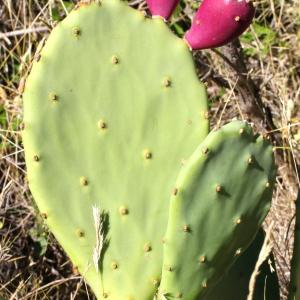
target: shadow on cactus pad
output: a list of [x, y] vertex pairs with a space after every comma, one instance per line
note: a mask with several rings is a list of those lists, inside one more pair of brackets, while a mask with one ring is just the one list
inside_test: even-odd
[[[228, 300], [247, 300], [249, 283], [252, 274], [264, 241], [264, 233], [261, 229], [253, 242], [244, 254], [240, 257], [223, 278], [215, 287], [212, 292], [208, 295], [206, 300], [217, 300], [221, 299]], [[280, 300], [279, 291], [278, 278], [275, 269], [274, 257], [271, 254], [265, 261], [260, 268], [260, 272], [256, 279], [254, 295], [252, 300]]]

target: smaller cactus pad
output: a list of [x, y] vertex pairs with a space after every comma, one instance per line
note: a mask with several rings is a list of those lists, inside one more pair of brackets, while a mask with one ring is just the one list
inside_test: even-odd
[[257, 232], [269, 209], [272, 196], [272, 188], [274, 183], [275, 173], [274, 159], [271, 145], [261, 137], [253, 136], [250, 126], [245, 123], [233, 122], [210, 134], [190, 158], [178, 177], [176, 191], [172, 197], [167, 231], [165, 236], [164, 251], [164, 260], [160, 293], [167, 295], [170, 299], [182, 296], [186, 300], [205, 299], [205, 295], [217, 282], [242, 252], [247, 248]]

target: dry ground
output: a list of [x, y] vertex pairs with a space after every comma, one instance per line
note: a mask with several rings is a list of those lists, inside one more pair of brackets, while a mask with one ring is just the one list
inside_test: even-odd
[[[294, 202], [299, 185], [297, 167], [300, 163], [300, 45], [299, 14], [300, 4], [298, 0], [261, 0], [256, 2], [257, 10], [255, 22], [241, 39], [244, 57], [237, 51], [238, 43], [215, 51], [209, 50], [195, 53], [195, 58], [201, 80], [207, 84], [211, 102], [211, 115], [213, 127], [225, 123], [233, 118], [248, 119], [260, 133], [268, 133], [273, 141], [279, 169], [272, 210], [265, 225], [266, 229], [273, 222], [272, 237], [281, 287], [282, 299], [286, 299], [286, 295], [289, 279], [289, 264], [293, 239]], [[39, 42], [48, 35], [55, 23], [63, 18], [77, 1], [48, 0], [0, 0], [0, 199], [0, 295], [7, 299], [93, 299], [92, 295], [63, 252], [38, 215], [26, 182], [26, 173], [21, 136], [19, 131], [22, 118], [22, 87], [33, 56]], [[179, 34], [188, 27], [194, 9], [199, 1], [186, 0], [182, 10], [172, 19], [172, 28]], [[135, 7], [145, 8], [143, 0], [128, 1]], [[232, 60], [232, 64], [226, 63], [226, 58]], [[238, 54], [237, 61], [233, 53]]]

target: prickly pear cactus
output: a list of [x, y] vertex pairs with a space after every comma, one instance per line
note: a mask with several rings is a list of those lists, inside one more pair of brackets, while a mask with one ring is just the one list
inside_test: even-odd
[[[53, 30], [43, 50], [37, 55], [24, 92], [24, 123], [23, 138], [30, 189], [46, 222], [73, 262], [92, 288], [98, 299], [107, 298], [115, 300], [152, 300], [155, 295], [158, 299], [181, 298], [194, 300], [205, 295], [253, 239], [269, 208], [274, 178], [274, 165], [271, 147], [262, 139], [252, 135], [250, 127], [244, 123], [236, 122], [208, 135], [208, 105], [204, 87], [198, 81], [189, 47], [185, 41], [174, 36], [162, 19], [149, 19], [118, 0], [103, 0], [87, 5], [81, 5]], [[164, 9], [156, 14], [167, 19], [178, 1], [149, 1], [153, 15], [159, 7]]]
[[[23, 135], [30, 188], [41, 212], [50, 228], [69, 256], [99, 298], [122, 299], [153, 299], [160, 281], [162, 260], [162, 239], [166, 229], [169, 201], [177, 175], [183, 163], [208, 133], [207, 108], [206, 94], [203, 85], [199, 83], [194, 67], [192, 56], [184, 41], [174, 36], [163, 21], [159, 19], [152, 20], [118, 0], [103, 0], [100, 6], [96, 3], [82, 7], [74, 11], [54, 29], [33, 67], [24, 92], [24, 128]], [[98, 214], [102, 214], [101, 222]]]
[[182, 297], [186, 300], [205, 299], [206, 295], [236, 259], [251, 243], [269, 210], [275, 176], [275, 168], [271, 145], [261, 137], [257, 137], [252, 134], [250, 126], [240, 122], [232, 122], [215, 132], [211, 132], [190, 158], [188, 162], [179, 175], [176, 186], [176, 191], [171, 199], [168, 224], [164, 246], [164, 260], [160, 293], [172, 297]]

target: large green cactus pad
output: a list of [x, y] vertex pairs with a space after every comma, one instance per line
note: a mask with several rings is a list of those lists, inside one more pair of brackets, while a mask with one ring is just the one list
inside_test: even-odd
[[[27, 82], [24, 94], [24, 143], [30, 188], [41, 212], [47, 217], [47, 224], [99, 298], [103, 296], [112, 299], [152, 299], [160, 279], [162, 260], [162, 239], [166, 227], [170, 195], [183, 161], [189, 157], [208, 132], [208, 123], [205, 117], [207, 109], [206, 94], [195, 73], [192, 56], [184, 42], [172, 34], [165, 23], [159, 19], [151, 20], [117, 0], [105, 0], [101, 5], [93, 4], [82, 7], [74, 11], [54, 29], [32, 70]], [[93, 250], [96, 244], [96, 235], [92, 210], [94, 205], [106, 213], [106, 246], [102, 252], [101, 272], [97, 273], [93, 263]]]
[[233, 122], [210, 134], [191, 157], [185, 167], [181, 171], [177, 181], [176, 192], [171, 200], [168, 226], [164, 246], [164, 262], [160, 292], [172, 298], [182, 296], [185, 300], [206, 299], [205, 295], [216, 283], [228, 268], [247, 247], [257, 232], [269, 209], [271, 200], [275, 174], [274, 160], [271, 145], [262, 138], [253, 136], [250, 126], [240, 122]]

